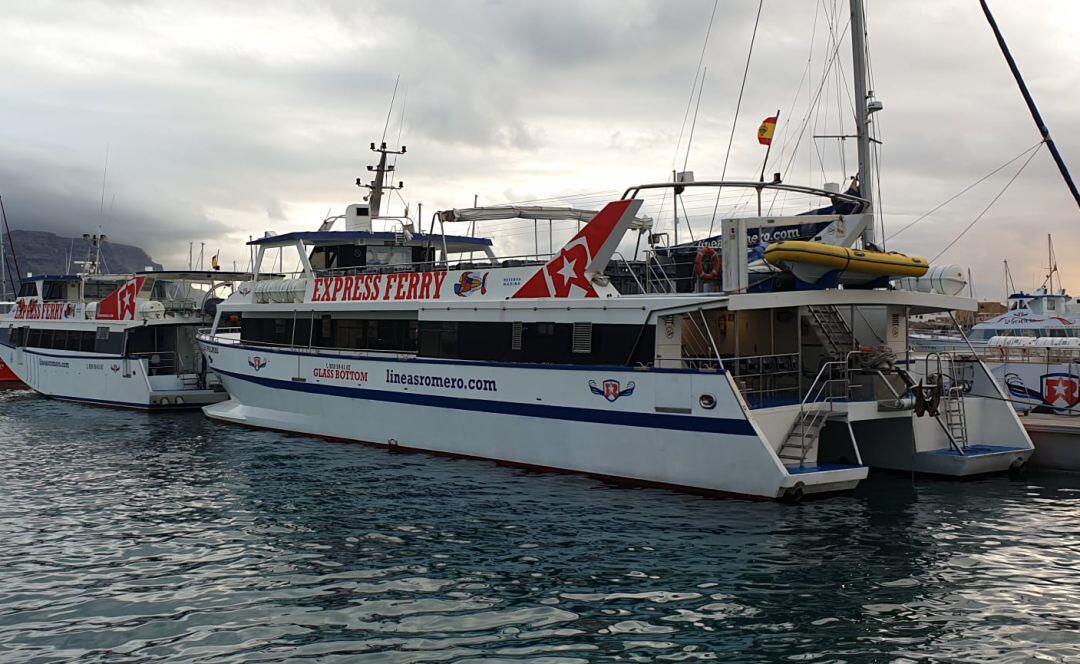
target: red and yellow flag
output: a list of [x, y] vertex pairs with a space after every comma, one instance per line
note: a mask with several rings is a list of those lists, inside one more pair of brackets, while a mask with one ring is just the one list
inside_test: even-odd
[[774, 134], [778, 118], [776, 116], [772, 116], [765, 119], [760, 126], [757, 134], [759, 143], [763, 145], [770, 145]]

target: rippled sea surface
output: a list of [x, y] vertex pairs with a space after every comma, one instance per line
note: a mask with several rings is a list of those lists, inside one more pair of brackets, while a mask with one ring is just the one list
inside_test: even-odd
[[0, 395], [0, 661], [265, 661], [458, 662], [476, 659], [533, 662], [714, 660], [748, 662], [895, 661], [1080, 661], [1080, 478], [1046, 476], [954, 482], [878, 476], [854, 495], [794, 506], [703, 498], [658, 490], [620, 488], [577, 476], [532, 473], [485, 463], [407, 454], [214, 424], [195, 414], [148, 415], [70, 405], [12, 392]]

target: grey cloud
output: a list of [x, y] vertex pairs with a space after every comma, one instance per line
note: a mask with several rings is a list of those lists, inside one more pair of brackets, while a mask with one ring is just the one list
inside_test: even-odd
[[[352, 183], [370, 161], [367, 144], [380, 138], [396, 73], [409, 88], [403, 140], [410, 152], [399, 164], [409, 200], [425, 202], [425, 210], [470, 204], [474, 192], [490, 203], [587, 191], [618, 191], [634, 181], [667, 178], [712, 2], [703, 0], [669, 3], [607, 0], [588, 2], [500, 2], [294, 3], [192, 2], [181, 6], [165, 2], [25, 3], [7, 8], [0, 36], [9, 47], [0, 52], [6, 85], [0, 88], [0, 188], [16, 225], [79, 233], [96, 224], [102, 157], [107, 144], [112, 154], [106, 204], [117, 195], [109, 230], [118, 240], [142, 243], [161, 261], [181, 254], [188, 240], [222, 241], [223, 258], [247, 256], [235, 239], [264, 230], [310, 227], [330, 205], [339, 208], [361, 196]], [[1031, 144], [1038, 138], [975, 4], [926, 1], [900, 3], [868, 1], [876, 92], [887, 107], [878, 119], [883, 132], [883, 196], [889, 225], [913, 219]], [[810, 80], [817, 83], [826, 46], [822, 6], [847, 21], [846, 3], [767, 1], [727, 173], [734, 177], [756, 176], [763, 153], [752, 136], [760, 119], [782, 107], [781, 133], [805, 114], [789, 107], [806, 64], [815, 12], [819, 17]], [[1047, 0], [1039, 11], [997, 2], [1000, 22], [1067, 158], [1080, 153], [1080, 121], [1073, 112], [1080, 83], [1077, 14], [1069, 2]], [[1008, 250], [1036, 267], [1040, 260], [1020, 244], [1051, 225], [1067, 247], [1076, 213], [1044, 154], [1040, 155], [995, 208], [947, 258], [982, 268]], [[757, 2], [720, 2], [706, 61], [708, 72], [689, 166], [703, 178], [720, 176]], [[1005, 180], [998, 177], [898, 238], [896, 248], [933, 255], [980, 211]], [[822, 178], [809, 135], [851, 126], [847, 92], [809, 130], [786, 181], [819, 184]], [[828, 179], [842, 179], [834, 144], [820, 141]], [[839, 52], [844, 74], [851, 76], [846, 43]], [[980, 285], [999, 280], [992, 264]], [[853, 149], [847, 146], [847, 175], [854, 171]], [[398, 138], [396, 112], [387, 141]], [[789, 147], [780, 141], [774, 161]]]

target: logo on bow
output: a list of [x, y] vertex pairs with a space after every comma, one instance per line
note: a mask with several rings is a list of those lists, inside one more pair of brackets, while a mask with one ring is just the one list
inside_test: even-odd
[[636, 386], [632, 380], [623, 388], [618, 380], [609, 379], [602, 382], [602, 387], [597, 385], [596, 381], [590, 380], [588, 384], [591, 393], [602, 396], [609, 402], [614, 402], [620, 397], [632, 395]]

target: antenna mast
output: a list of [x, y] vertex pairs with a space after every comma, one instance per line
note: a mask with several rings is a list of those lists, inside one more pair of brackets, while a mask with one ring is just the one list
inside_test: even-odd
[[869, 116], [868, 105], [870, 96], [867, 89], [867, 69], [866, 30], [863, 0], [850, 0], [851, 18], [851, 36], [853, 60], [853, 75], [855, 99], [859, 195], [868, 202], [868, 209], [862, 212], [870, 216], [870, 221], [863, 233], [863, 243], [876, 244], [876, 223], [874, 219], [873, 197], [873, 175], [870, 156]]
[[406, 153], [406, 146], [401, 146], [400, 150], [389, 150], [385, 142], [381, 142], [378, 149], [373, 142], [369, 145], [371, 150], [380, 154], [377, 166], [367, 166], [368, 171], [375, 174], [375, 178], [368, 183], [364, 183], [362, 178], [357, 178], [356, 185], [368, 189], [369, 193], [364, 200], [369, 202], [370, 216], [373, 219], [380, 216], [382, 198], [384, 192], [399, 190], [404, 187], [404, 183], [399, 181], [397, 185], [386, 184], [386, 174], [395, 172], [395, 164], [387, 164], [387, 155], [400, 155]]

